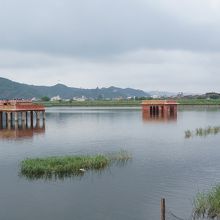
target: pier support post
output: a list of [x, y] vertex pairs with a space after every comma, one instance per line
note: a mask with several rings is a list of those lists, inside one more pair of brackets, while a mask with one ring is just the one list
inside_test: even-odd
[[0, 112], [0, 130], [3, 126], [3, 114], [4, 113]]
[[33, 111], [30, 111], [30, 115], [31, 127], [33, 127]]
[[164, 116], [166, 117], [168, 114], [168, 108], [165, 104], [164, 109]]
[[163, 107], [161, 106], [159, 106], [159, 116], [162, 117], [163, 113]]
[[11, 112], [7, 112], [7, 128], [10, 129], [11, 127]]
[[18, 122], [18, 112], [14, 112], [14, 118], [15, 122]]
[[45, 128], [45, 118], [43, 121], [43, 128]]
[[36, 128], [40, 128], [40, 120], [38, 120], [40, 119], [36, 120]]
[[26, 124], [24, 120], [22, 120], [22, 129], [25, 129], [26, 128]]
[[174, 117], [177, 117], [177, 106], [174, 106]]
[[26, 127], [26, 120], [27, 120], [26, 116], [26, 112], [22, 111], [21, 116], [22, 114], [22, 128], [25, 129]]
[[22, 122], [26, 122], [26, 112], [22, 112]]
[[40, 111], [36, 111], [37, 122], [38, 121], [40, 120]]
[[14, 122], [15, 129], [18, 129], [18, 120]]
[[45, 122], [46, 118], [46, 114], [44, 110], [43, 112], [43, 119]]
[[26, 127], [28, 127], [28, 111], [25, 112], [26, 116]]

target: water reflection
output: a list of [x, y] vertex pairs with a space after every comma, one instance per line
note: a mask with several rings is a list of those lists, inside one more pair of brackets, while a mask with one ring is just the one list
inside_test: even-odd
[[177, 121], [177, 114], [173, 113], [175, 114], [154, 114], [150, 112], [142, 111], [142, 118], [144, 122], [162, 122]]
[[0, 139], [16, 140], [29, 139], [33, 138], [35, 134], [36, 135], [41, 135], [45, 133], [45, 124], [43, 121], [42, 125], [38, 120], [33, 126], [29, 126], [28, 124], [24, 123], [18, 124], [20, 123], [15, 123], [5, 127], [0, 128]]
[[[219, 146], [220, 135], [205, 139], [195, 138], [186, 141], [183, 134], [186, 129], [193, 130], [198, 127], [205, 128], [209, 125], [216, 126], [220, 125], [220, 109], [213, 111], [208, 109], [201, 111], [196, 109], [192, 110], [178, 111], [178, 122], [161, 122], [156, 119], [150, 119], [143, 122], [141, 110], [122, 110], [108, 109], [108, 110], [89, 108], [83, 110], [76, 108], [52, 108], [47, 110], [46, 132], [43, 137], [16, 141], [0, 140], [0, 171], [1, 175], [0, 188], [0, 219], [7, 220], [13, 219], [20, 220], [27, 219], [38, 220], [40, 215], [41, 219], [53, 220], [68, 219], [81, 219], [98, 220], [109, 219], [132, 220], [160, 219], [159, 201], [162, 196], [167, 199], [168, 208], [177, 215], [187, 220], [192, 209], [192, 202], [195, 194], [199, 191], [203, 192], [220, 181], [220, 162], [219, 158], [220, 150]], [[98, 172], [87, 172], [82, 176], [67, 178], [55, 182], [42, 179], [31, 181], [17, 175], [19, 170], [19, 162], [26, 158], [81, 154], [92, 154], [118, 151], [120, 147], [133, 153], [133, 161], [122, 168], [114, 167]]]

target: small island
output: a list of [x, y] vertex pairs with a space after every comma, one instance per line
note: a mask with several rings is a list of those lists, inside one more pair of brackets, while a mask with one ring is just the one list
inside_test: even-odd
[[123, 164], [128, 161], [132, 158], [130, 154], [126, 151], [122, 150], [116, 153], [107, 154], [87, 155], [56, 156], [40, 158], [28, 158], [22, 161], [21, 162], [20, 171], [21, 175], [26, 177], [30, 179], [47, 178], [51, 178], [56, 177], [60, 178], [70, 176], [76, 176], [83, 175], [86, 171], [93, 170], [102, 170], [106, 168], [115, 163]]

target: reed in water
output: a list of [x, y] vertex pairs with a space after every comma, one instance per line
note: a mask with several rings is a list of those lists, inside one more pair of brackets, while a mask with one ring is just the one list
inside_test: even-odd
[[205, 137], [209, 135], [215, 135], [219, 133], [220, 133], [220, 126], [212, 126], [214, 127], [209, 126], [205, 128], [197, 128], [194, 130], [186, 130], [185, 133], [185, 138], [190, 138], [196, 136]]
[[206, 218], [211, 219], [215, 219], [215, 218], [219, 219], [220, 217], [220, 185], [219, 185], [215, 187], [214, 187], [209, 191], [206, 193], [198, 193], [194, 201], [194, 209], [193, 213], [194, 215], [194, 219]]
[[20, 165], [20, 171], [21, 175], [30, 178], [40, 178], [44, 177], [48, 178], [55, 177], [59, 177], [74, 176], [83, 175], [86, 171], [91, 170], [100, 170], [104, 169], [114, 163], [125, 163], [131, 159], [131, 155], [125, 151], [118, 151], [120, 152], [103, 155], [105, 154], [91, 155], [81, 155], [63, 156], [59, 156], [40, 158], [28, 158], [22, 161]]

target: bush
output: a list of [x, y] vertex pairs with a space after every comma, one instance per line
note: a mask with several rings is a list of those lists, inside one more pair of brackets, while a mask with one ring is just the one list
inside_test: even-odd
[[41, 101], [50, 101], [50, 98], [47, 96], [43, 96], [42, 98], [41, 96]]

